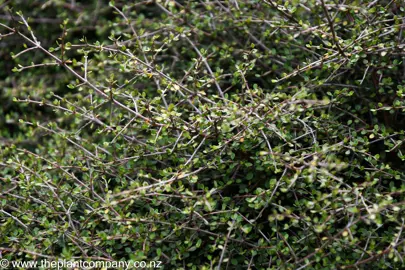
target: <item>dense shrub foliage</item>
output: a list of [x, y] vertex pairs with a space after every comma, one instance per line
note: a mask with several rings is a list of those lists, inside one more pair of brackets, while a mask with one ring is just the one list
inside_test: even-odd
[[404, 267], [405, 240], [404, 235], [405, 172], [404, 133], [405, 125], [404, 2], [399, 0], [363, 1], [294, 0], [118, 1], [108, 3], [104, 1], [12, 0], [0, 5], [0, 78], [0, 251], [3, 257], [14, 260], [47, 259], [161, 260], [165, 269], [342, 269], [346, 268], [397, 269]]

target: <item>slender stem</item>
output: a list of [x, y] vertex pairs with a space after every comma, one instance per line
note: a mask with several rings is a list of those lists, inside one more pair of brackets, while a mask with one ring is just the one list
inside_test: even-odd
[[335, 31], [333, 22], [332, 21], [326, 6], [324, 0], [321, 0], [322, 6], [323, 9], [325, 14], [328, 21], [329, 26], [332, 33], [334, 43], [336, 46], [340, 54], [344, 57], [346, 57], [345, 53], [344, 52], [340, 46], [339, 44], [339, 40], [338, 39]]

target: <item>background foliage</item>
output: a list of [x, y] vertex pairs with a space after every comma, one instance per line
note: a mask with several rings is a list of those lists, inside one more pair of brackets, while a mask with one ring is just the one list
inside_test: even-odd
[[404, 1], [251, 0], [201, 1], [28, 1], [12, 0], [1, 3], [0, 34], [0, 181], [0, 251], [3, 257], [15, 260], [43, 258], [126, 260], [162, 260], [166, 269], [324, 269], [365, 268], [380, 269], [404, 267], [404, 190], [405, 65], [402, 60], [404, 52]]

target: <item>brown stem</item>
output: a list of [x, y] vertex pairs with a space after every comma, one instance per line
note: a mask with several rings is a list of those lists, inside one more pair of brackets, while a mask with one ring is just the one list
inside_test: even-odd
[[323, 9], [325, 14], [328, 21], [329, 26], [332, 33], [334, 44], [336, 45], [339, 52], [343, 57], [347, 57], [346, 56], [344, 52], [340, 46], [335, 32], [334, 25], [332, 21], [326, 6], [324, 0], [321, 0], [322, 6]]

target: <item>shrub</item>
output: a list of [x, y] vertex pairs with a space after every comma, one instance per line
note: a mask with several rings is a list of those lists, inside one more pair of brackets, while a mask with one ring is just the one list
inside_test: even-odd
[[126, 260], [161, 260], [166, 269], [274, 269], [403, 268], [404, 244], [403, 230], [404, 180], [404, 65], [400, 57], [404, 54], [403, 14], [405, 6], [401, 1], [354, 1], [350, 4], [340, 4], [330, 1], [142, 1], [90, 2], [34, 1], [14, 1], [3, 7], [1, 28], [2, 107], [4, 118], [0, 120], [1, 226], [0, 250], [5, 258], [16, 260], [39, 258]]

